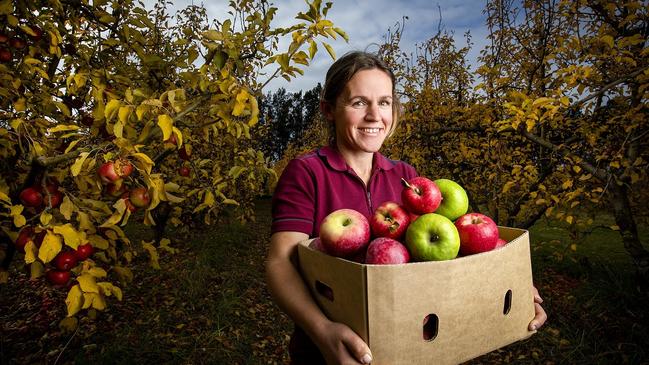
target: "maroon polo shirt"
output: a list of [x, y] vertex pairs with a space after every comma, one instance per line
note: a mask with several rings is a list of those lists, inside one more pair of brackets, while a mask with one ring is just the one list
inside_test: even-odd
[[411, 165], [401, 161], [390, 160], [378, 152], [374, 154], [372, 173], [367, 187], [364, 182], [347, 164], [336, 149], [328, 146], [291, 160], [280, 177], [273, 196], [272, 221], [271, 233], [282, 231], [294, 231], [306, 233], [311, 237], [318, 237], [320, 224], [327, 215], [335, 210], [344, 208], [355, 209], [369, 218], [378, 205], [389, 200], [395, 201], [401, 204], [401, 178], [409, 179], [418, 175]]

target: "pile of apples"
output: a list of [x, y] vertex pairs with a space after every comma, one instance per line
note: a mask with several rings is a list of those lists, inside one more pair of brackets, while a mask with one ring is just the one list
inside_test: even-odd
[[401, 264], [413, 261], [439, 261], [489, 251], [505, 245], [506, 241], [500, 238], [497, 225], [489, 216], [479, 213], [467, 213], [469, 204], [468, 197], [463, 187], [454, 181], [447, 179], [433, 180], [420, 176], [408, 180], [402, 179], [403, 189], [401, 193], [402, 205], [392, 201], [383, 202], [374, 211], [369, 220], [361, 213], [352, 209], [339, 209], [329, 214], [322, 222], [319, 236], [311, 242], [310, 247], [336, 257], [340, 257], [366, 264]]

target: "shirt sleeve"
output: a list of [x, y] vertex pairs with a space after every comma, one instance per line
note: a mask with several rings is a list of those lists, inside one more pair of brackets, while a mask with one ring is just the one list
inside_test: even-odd
[[298, 159], [294, 159], [287, 165], [279, 179], [273, 195], [272, 204], [272, 218], [271, 233], [282, 231], [292, 231], [301, 232], [311, 236], [314, 226], [315, 206], [316, 196], [314, 178], [306, 163]]

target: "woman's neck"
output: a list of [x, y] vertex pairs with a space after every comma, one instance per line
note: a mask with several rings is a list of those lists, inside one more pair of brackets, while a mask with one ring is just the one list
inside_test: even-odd
[[343, 149], [338, 146], [338, 150], [342, 156], [345, 161], [364, 182], [368, 185], [372, 172], [373, 162], [374, 153], [370, 152], [358, 151], [351, 151]]

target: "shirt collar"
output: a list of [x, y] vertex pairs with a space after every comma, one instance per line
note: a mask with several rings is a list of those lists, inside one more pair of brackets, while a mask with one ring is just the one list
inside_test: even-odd
[[[318, 155], [326, 160], [327, 163], [334, 169], [338, 171], [347, 171], [349, 168], [347, 164], [342, 156], [335, 147], [330, 145], [321, 148], [317, 150]], [[389, 170], [394, 167], [395, 163], [378, 152], [374, 152], [374, 167], [383, 170]]]

